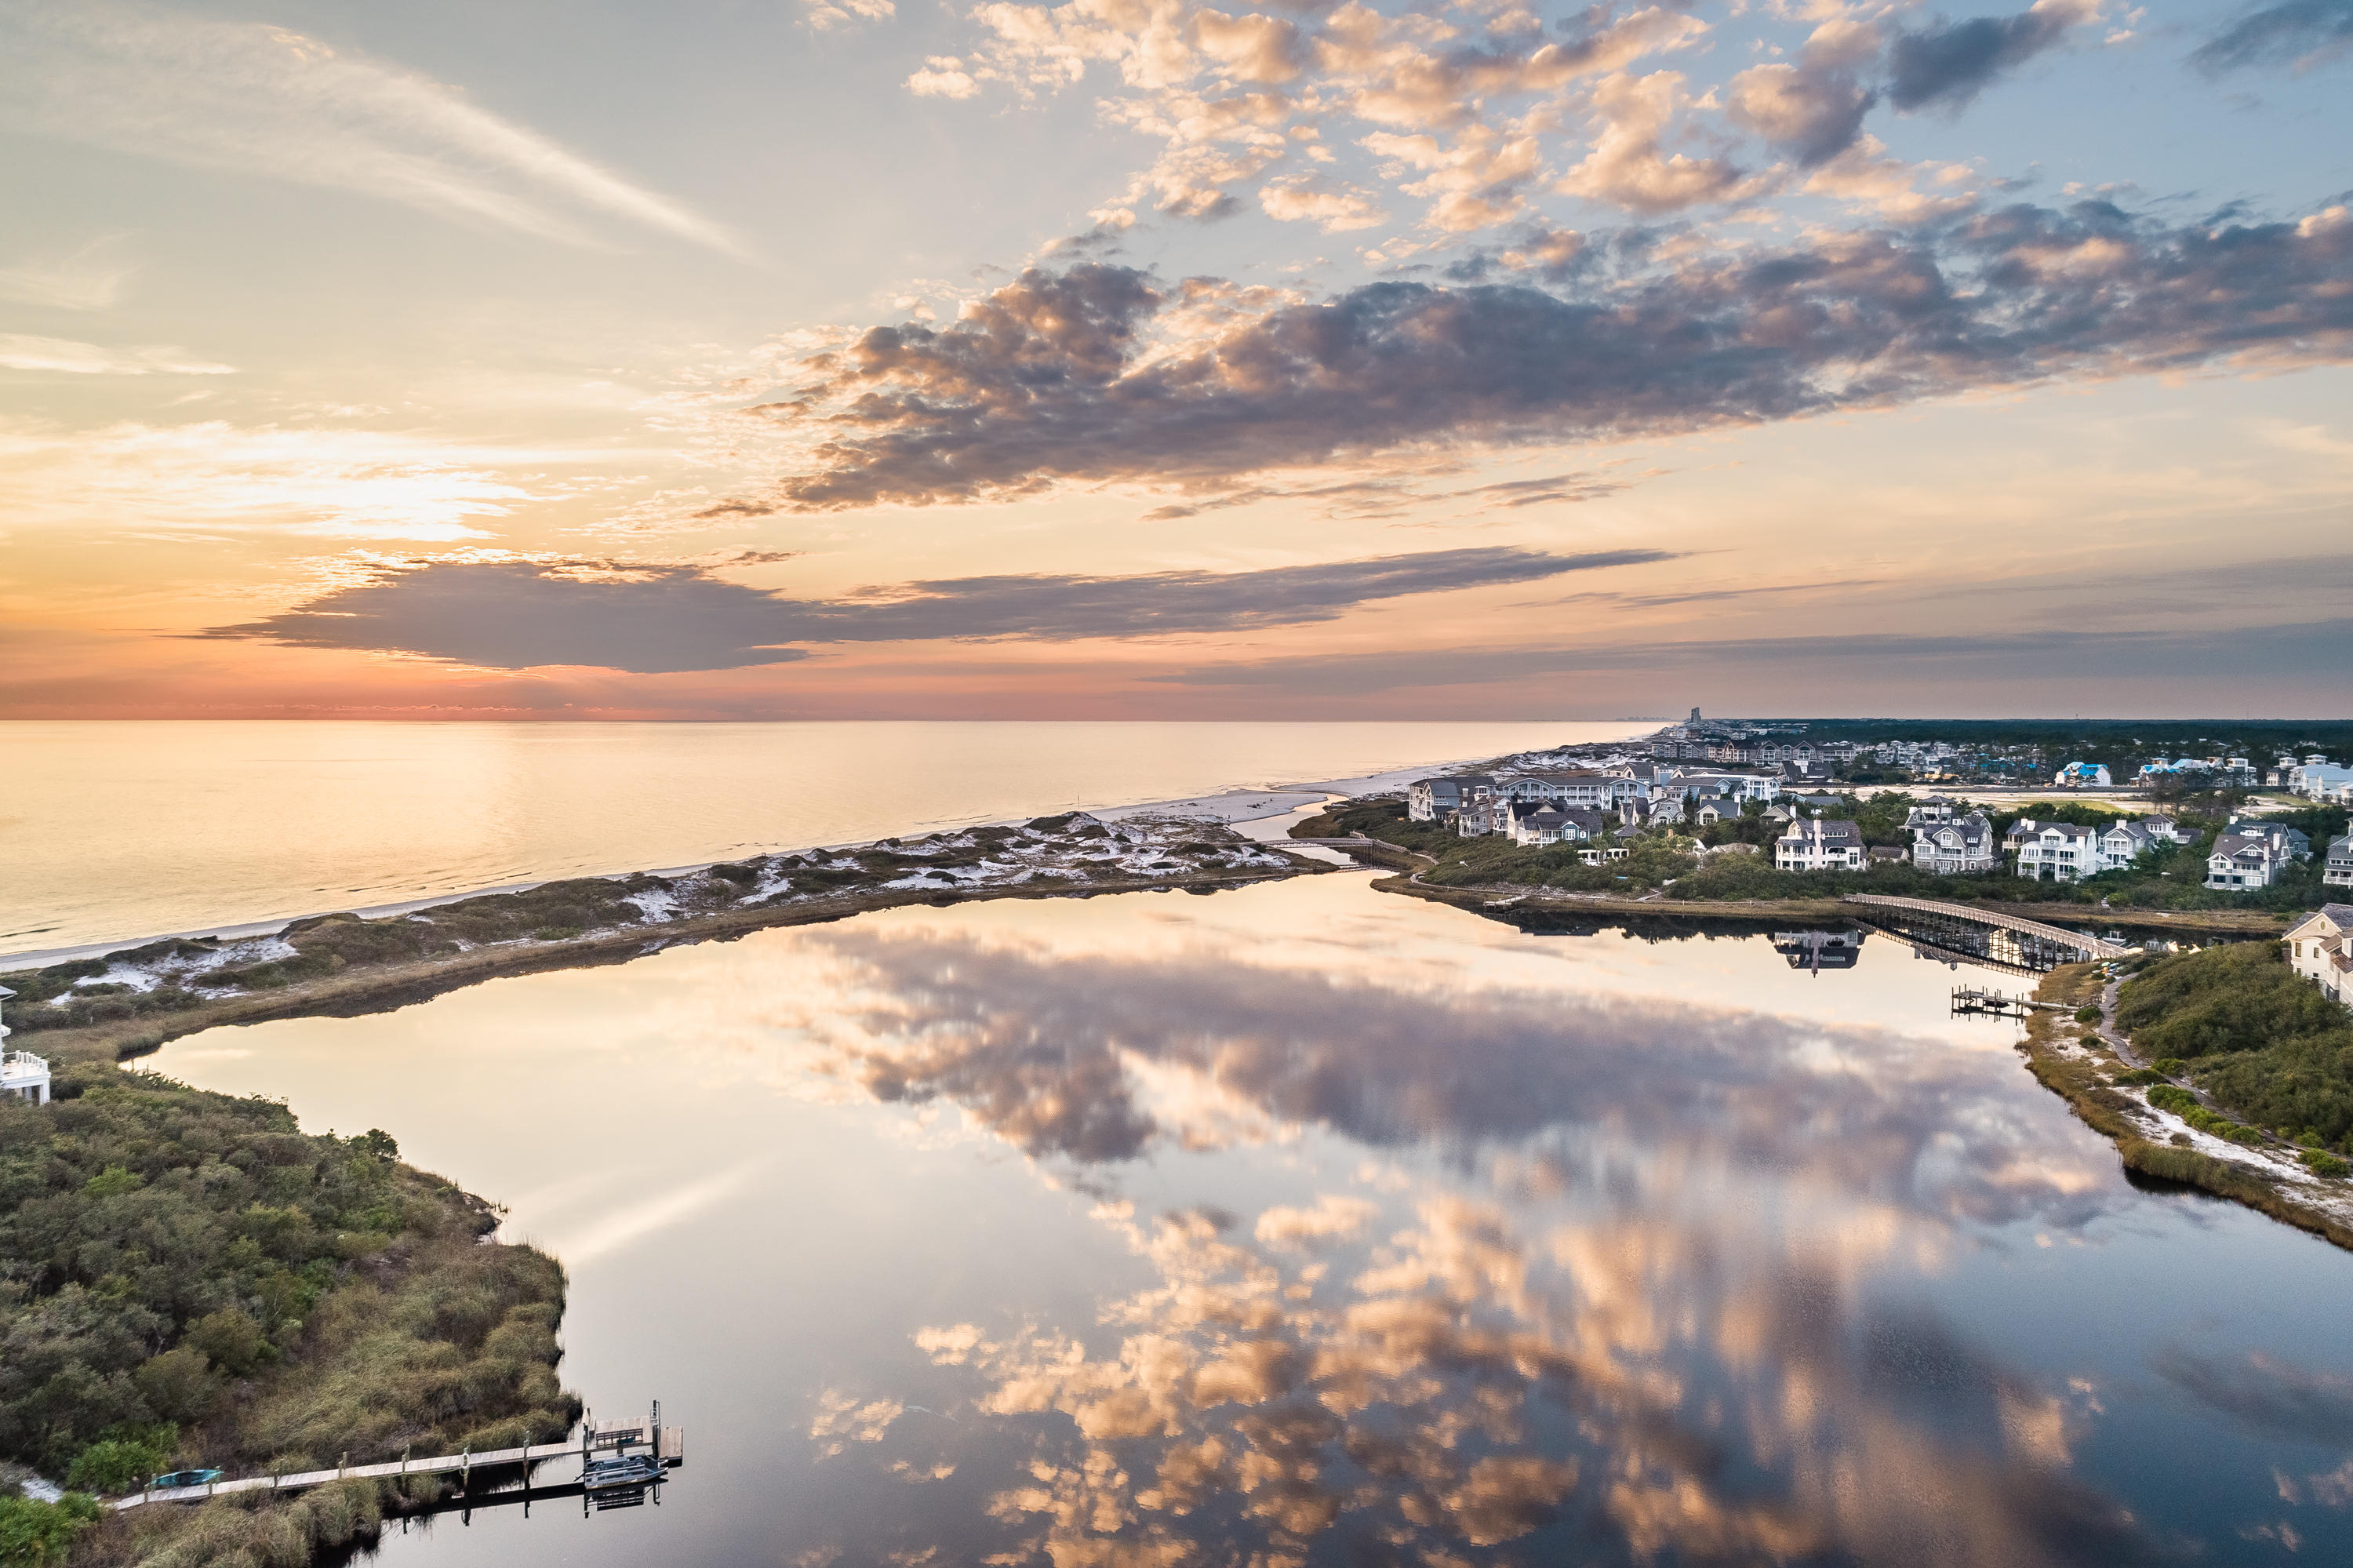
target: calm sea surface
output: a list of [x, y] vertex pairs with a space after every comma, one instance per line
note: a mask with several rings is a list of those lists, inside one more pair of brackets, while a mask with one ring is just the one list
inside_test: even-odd
[[954, 824], [1327, 779], [1641, 732], [1653, 726], [1624, 724], [1148, 724], [1090, 723], [520, 724], [0, 722], [0, 955], [421, 899], [513, 882], [670, 867], [775, 849], [863, 841]]
[[286, 1097], [311, 1128], [392, 1130], [409, 1159], [512, 1205], [510, 1233], [549, 1246], [571, 1269], [566, 1380], [608, 1414], [654, 1399], [689, 1432], [690, 1461], [655, 1507], [582, 1518], [576, 1501], [446, 1517], [385, 1541], [398, 1564], [1198, 1564], [1860, 1563], [1902, 1565], [2353, 1561], [2353, 1257], [2229, 1204], [2128, 1185], [2114, 1154], [2021, 1068], [2009, 1023], [1948, 1017], [1949, 970], [1873, 937], [1851, 971], [1795, 971], [1767, 938], [1544, 934], [1370, 890], [1368, 874], [1338, 873], [1239, 891], [906, 909], [662, 953], [619, 967], [498, 980], [386, 1015], [214, 1031], [165, 1047], [155, 1066], [207, 1086]]

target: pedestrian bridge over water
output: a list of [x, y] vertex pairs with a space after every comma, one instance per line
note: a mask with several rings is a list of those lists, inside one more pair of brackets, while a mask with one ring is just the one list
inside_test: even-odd
[[2020, 972], [2045, 972], [2064, 963], [2123, 957], [2132, 950], [2121, 945], [2052, 925], [1968, 905], [1890, 895], [1860, 894], [1845, 895], [1843, 902], [1872, 911], [1862, 917], [1912, 942], [1915, 948], [1930, 955]]

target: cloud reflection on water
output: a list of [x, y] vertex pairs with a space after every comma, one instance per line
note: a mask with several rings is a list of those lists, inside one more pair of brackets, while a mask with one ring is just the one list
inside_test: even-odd
[[[2094, 1393], [2007, 1370], [1922, 1304], [1894, 1305], [1877, 1287], [1936, 1268], [1964, 1226], [2078, 1227], [2118, 1199], [2113, 1174], [2018, 1091], [2015, 1058], [1896, 1031], [1578, 985], [1448, 981], [1430, 965], [1308, 962], [1211, 936], [1136, 946], [913, 918], [796, 933], [794, 946], [829, 978], [771, 1017], [808, 1042], [816, 1067], [887, 1101], [958, 1106], [980, 1129], [1102, 1193], [1163, 1156], [1340, 1139], [1414, 1167], [1409, 1177], [1234, 1215], [1206, 1206], [1147, 1216], [1111, 1195], [1095, 1211], [1154, 1271], [1150, 1287], [1103, 1304], [1098, 1323], [942, 1322], [916, 1337], [938, 1367], [960, 1369], [976, 1422], [891, 1433], [892, 1464], [988, 1474], [993, 1562], [1097, 1564], [1523, 1561], [1514, 1552], [1588, 1561], [1852, 1561], [1916, 1563], [2131, 1563], [2158, 1554], [2125, 1509], [2069, 1474]], [[927, 1543], [916, 1515], [875, 1559], [927, 1548], [980, 1557], [968, 1512]]]

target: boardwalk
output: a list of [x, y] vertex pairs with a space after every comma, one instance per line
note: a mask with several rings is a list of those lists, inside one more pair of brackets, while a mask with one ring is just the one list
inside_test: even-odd
[[117, 1500], [112, 1507], [126, 1510], [154, 1502], [199, 1502], [210, 1498], [247, 1492], [293, 1491], [348, 1479], [467, 1471], [473, 1467], [534, 1463], [545, 1459], [579, 1456], [582, 1451], [577, 1442], [562, 1442], [479, 1453], [396, 1461], [222, 1481], [206, 1485], [144, 1492]]
[[2055, 947], [2071, 948], [2092, 959], [2123, 957], [2133, 950], [2123, 946], [2039, 922], [1969, 906], [1897, 896], [1856, 894], [1844, 895], [1843, 903], [1898, 908], [2010, 930], [2042, 940]]
[[496, 1450], [229, 1479], [206, 1485], [147, 1491], [116, 1500], [111, 1506], [119, 1510], [161, 1502], [200, 1502], [211, 1498], [250, 1492], [295, 1491], [347, 1479], [396, 1478], [412, 1475], [470, 1473], [472, 1469], [522, 1465], [569, 1457], [586, 1462], [596, 1452], [645, 1446], [661, 1468], [676, 1467], [684, 1462], [683, 1429], [634, 1418], [617, 1422], [586, 1422], [579, 1439]]

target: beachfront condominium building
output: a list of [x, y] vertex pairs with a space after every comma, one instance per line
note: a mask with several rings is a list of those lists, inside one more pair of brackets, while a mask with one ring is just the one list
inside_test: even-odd
[[1803, 872], [1862, 869], [1866, 862], [1866, 850], [1860, 830], [1852, 821], [1809, 819], [1795, 822], [1776, 842], [1775, 863], [1779, 870]]
[[1588, 810], [1606, 809], [1623, 798], [1637, 798], [1648, 792], [1646, 784], [1629, 774], [1613, 774], [1592, 770], [1533, 773], [1501, 780], [1497, 789], [1514, 800], [1546, 801], [1562, 806]]
[[2292, 928], [2283, 939], [2290, 967], [2300, 975], [2314, 981], [2329, 999], [2353, 1008], [2353, 905], [2327, 904]]

